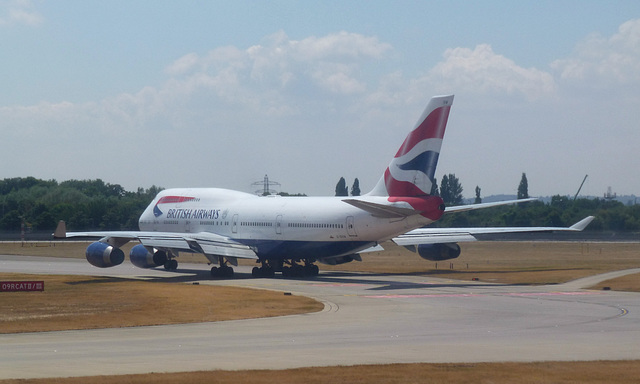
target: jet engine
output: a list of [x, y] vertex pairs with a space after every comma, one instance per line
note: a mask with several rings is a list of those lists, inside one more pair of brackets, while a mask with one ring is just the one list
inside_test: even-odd
[[125, 257], [123, 251], [106, 243], [100, 242], [94, 242], [87, 247], [86, 252], [86, 258], [88, 262], [94, 266], [101, 268], [113, 267], [122, 264]]
[[152, 268], [164, 265], [167, 261], [167, 257], [165, 252], [160, 251], [153, 253], [149, 252], [141, 243], [131, 248], [130, 255], [129, 255], [131, 263], [137, 267], [142, 268]]
[[419, 255], [424, 259], [432, 261], [440, 261], [457, 258], [461, 252], [460, 246], [456, 243], [441, 243], [437, 244], [422, 244], [418, 245], [417, 250]]

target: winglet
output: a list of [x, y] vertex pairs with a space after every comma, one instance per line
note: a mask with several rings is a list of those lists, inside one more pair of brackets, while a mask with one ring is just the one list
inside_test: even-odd
[[56, 238], [66, 238], [66, 225], [65, 221], [61, 220], [60, 220], [53, 234], [53, 237]]
[[592, 216], [589, 216], [585, 218], [576, 223], [569, 227], [571, 230], [580, 231], [584, 230], [591, 222], [596, 217]]

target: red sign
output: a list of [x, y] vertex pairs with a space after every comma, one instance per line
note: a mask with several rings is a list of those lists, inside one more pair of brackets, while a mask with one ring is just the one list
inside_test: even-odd
[[0, 282], [0, 292], [10, 292], [33, 291], [44, 291], [44, 281], [14, 281], [8, 282], [2, 281], [4, 282]]

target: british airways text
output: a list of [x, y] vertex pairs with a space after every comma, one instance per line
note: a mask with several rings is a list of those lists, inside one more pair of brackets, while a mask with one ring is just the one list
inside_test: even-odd
[[220, 210], [213, 209], [209, 210], [203, 209], [170, 209], [167, 213], [167, 218], [170, 219], [218, 219], [219, 217]]

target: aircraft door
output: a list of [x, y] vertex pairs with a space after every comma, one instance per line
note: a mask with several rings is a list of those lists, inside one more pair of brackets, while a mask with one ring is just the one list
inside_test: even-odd
[[357, 237], [357, 234], [354, 223], [354, 217], [352, 216], [348, 216], [346, 220], [346, 224], [347, 232], [350, 237]]
[[276, 224], [275, 231], [276, 229], [276, 234], [281, 235], [282, 235], [282, 215], [277, 215], [276, 220]]
[[232, 218], [232, 233], [237, 233], [238, 221], [238, 214], [234, 214]]

